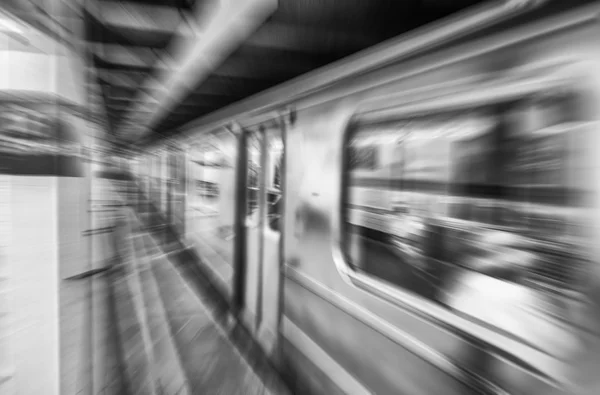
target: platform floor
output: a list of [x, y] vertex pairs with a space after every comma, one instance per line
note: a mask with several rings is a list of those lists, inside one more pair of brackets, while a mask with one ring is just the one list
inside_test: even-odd
[[[232, 394], [288, 394], [287, 390], [274, 371], [271, 379], [265, 380], [262, 373], [260, 377], [239, 351], [223, 326], [215, 317], [216, 313], [210, 304], [198, 295], [194, 287], [162, 248], [159, 241], [142, 221], [143, 215], [126, 204], [126, 197], [120, 182], [107, 182], [102, 185], [111, 191], [112, 198], [121, 204], [115, 216], [114, 249], [118, 254], [119, 262], [110, 272], [112, 292], [114, 299], [117, 328], [123, 363], [123, 374], [129, 394]], [[105, 224], [105, 220], [97, 222]]]

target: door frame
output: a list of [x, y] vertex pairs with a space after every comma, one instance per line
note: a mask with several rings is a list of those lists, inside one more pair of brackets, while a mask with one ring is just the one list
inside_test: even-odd
[[245, 305], [245, 289], [246, 272], [245, 261], [246, 241], [245, 234], [246, 198], [247, 150], [246, 152], [247, 138], [246, 131], [239, 124], [235, 123], [228, 126], [229, 130], [237, 136], [238, 140], [236, 169], [235, 212], [235, 222], [234, 229], [236, 236], [236, 240], [234, 250], [234, 266], [232, 282], [232, 293], [230, 306], [233, 316], [240, 321]]
[[[282, 144], [280, 175], [280, 185], [281, 189], [279, 226], [280, 236], [278, 247], [278, 283], [276, 309], [276, 325], [273, 351], [269, 357], [276, 361], [280, 360], [282, 353], [282, 346], [280, 329], [284, 308], [284, 276], [285, 248], [287, 171], [287, 142], [288, 130], [295, 122], [295, 111], [287, 109], [279, 112], [248, 127], [242, 127], [238, 124], [233, 124], [227, 127], [238, 136], [238, 156], [236, 176], [236, 218], [235, 223], [236, 239], [234, 257], [233, 288], [231, 303], [231, 308], [234, 318], [245, 326], [243, 316], [248, 301], [245, 300], [247, 275], [246, 266], [247, 234], [246, 236], [247, 190], [248, 155], [247, 148], [249, 132], [260, 130], [263, 136], [262, 143], [260, 185], [260, 217], [259, 226], [263, 227], [267, 200], [266, 181], [264, 170], [267, 157], [265, 154], [267, 141], [265, 137], [270, 129], [276, 129], [280, 133]], [[264, 233], [261, 228], [260, 260], [257, 287], [257, 311], [252, 323], [253, 328], [247, 328], [252, 333], [258, 333], [262, 319], [263, 291], [264, 286], [263, 279]]]

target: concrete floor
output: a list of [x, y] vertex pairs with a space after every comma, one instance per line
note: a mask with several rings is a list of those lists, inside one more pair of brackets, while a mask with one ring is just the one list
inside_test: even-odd
[[123, 370], [131, 393], [140, 394], [283, 394], [288, 393], [284, 386], [275, 379], [267, 384], [257, 374], [231, 341], [226, 330], [215, 319], [212, 307], [197, 294], [187, 279], [161, 248], [160, 244], [140, 221], [138, 215], [129, 207], [122, 207], [121, 214], [126, 220], [119, 225], [120, 229], [116, 234], [119, 254], [121, 262], [120, 269], [114, 271], [112, 284], [117, 308], [118, 330], [125, 360]]

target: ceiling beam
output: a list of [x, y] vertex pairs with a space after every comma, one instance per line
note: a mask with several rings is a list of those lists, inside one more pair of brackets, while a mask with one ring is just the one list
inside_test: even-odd
[[[135, 98], [136, 97], [118, 96], [108, 96], [107, 99], [107, 106], [118, 107], [125, 107], [132, 104], [132, 103], [140, 101]], [[141, 111], [146, 109], [140, 107]], [[149, 106], [145, 108], [151, 108], [150, 106]]]
[[96, 43], [91, 46], [92, 53], [106, 63], [118, 66], [145, 67], [154, 65], [164, 54], [164, 51], [146, 47], [138, 46], [126, 46], [114, 44], [104, 44]]
[[372, 46], [381, 40], [377, 37], [365, 35], [362, 31], [333, 29], [329, 27], [302, 25], [278, 22], [270, 22], [260, 27], [245, 43], [246, 46], [253, 46], [261, 48], [300, 51], [310, 53], [316, 53], [349, 52]]
[[112, 86], [120, 86], [124, 87], [137, 88], [142, 83], [144, 79], [148, 78], [152, 74], [148, 73], [124, 70], [120, 70], [98, 69], [98, 77], [102, 82]]
[[[190, 30], [181, 27], [187, 11], [182, 11], [171, 5], [159, 5], [128, 1], [101, 0], [85, 2], [85, 9], [88, 26], [88, 34], [92, 42], [90, 52], [99, 72], [99, 77], [102, 82], [111, 84], [104, 90], [114, 97], [114, 92], [122, 88], [133, 89], [129, 95], [134, 95], [135, 91], [146, 78], [139, 76], [152, 74], [155, 63], [165, 54], [159, 49], [151, 47], [164, 47], [172, 38], [174, 34], [184, 34]], [[129, 43], [140, 44], [136, 46], [128, 45], [108, 44], [105, 42]], [[126, 73], [135, 74], [135, 78], [128, 77]], [[110, 100], [109, 96], [104, 100]]]
[[133, 99], [137, 90], [136, 88], [130, 88], [115, 86], [105, 85], [105, 93], [108, 93], [107, 99], [120, 98], [125, 98], [129, 100]]
[[157, 81], [148, 81], [149, 85], [164, 87], [153, 112], [150, 117], [144, 117], [136, 114], [136, 106], [131, 107], [127, 117], [129, 123], [138, 125], [138, 134], [132, 137], [147, 133], [157, 122], [171, 111], [189, 92], [192, 87], [205, 78], [253, 32], [277, 8], [278, 0], [221, 0], [209, 11], [209, 15], [196, 15], [190, 20], [194, 35], [192, 39], [178, 39], [173, 44], [177, 46], [174, 52], [174, 59], [168, 66], [168, 70], [160, 72]]
[[[178, 107], [178, 109], [172, 112], [170, 112], [169, 116], [175, 115], [176, 116], [186, 116], [194, 115], [194, 113], [200, 112], [208, 110], [213, 110], [217, 106], [200, 105], [194, 106]], [[122, 111], [126, 110], [127, 106], [109, 106], [112, 112], [118, 115]], [[140, 110], [141, 115], [142, 114], [148, 115], [153, 111], [149, 109]]]
[[174, 33], [178, 30], [179, 26], [185, 17], [185, 12], [181, 11], [175, 7], [162, 5], [157, 5], [118, 0], [101, 0], [94, 2], [86, 2], [90, 5], [85, 9], [99, 22], [109, 28], [118, 30], [119, 28], [132, 29], [139, 31], [160, 32]]
[[[189, 113], [194, 111], [199, 108], [217, 108], [230, 103], [236, 99], [230, 98], [227, 100], [219, 101], [203, 100], [205, 101], [197, 100], [191, 102], [187, 102], [182, 104], [178, 106], [176, 110], [175, 110], [170, 113]], [[107, 107], [112, 111], [116, 111], [121, 112], [126, 110], [131, 105], [131, 101], [123, 99], [110, 99], [107, 103]], [[149, 106], [145, 108], [140, 108], [139, 113], [146, 113], [151, 112], [152, 108]]]
[[242, 77], [251, 78], [254, 76], [268, 76], [273, 79], [280, 81], [297, 75], [321, 66], [336, 59], [329, 54], [313, 54], [286, 50], [261, 47], [252, 47], [248, 46], [244, 43], [241, 47], [225, 60], [211, 75], [226, 77]]
[[224, 93], [231, 96], [246, 96], [246, 95], [263, 89], [267, 86], [271, 86], [281, 81], [276, 79], [268, 78], [238, 77], [226, 77], [218, 75], [210, 75], [206, 80], [195, 89], [192, 95], [213, 95], [213, 92], [220, 92], [217, 94], [221, 95]]
[[111, 70], [120, 71], [146, 73], [146, 74], [151, 73], [155, 70], [152, 64], [135, 64], [132, 62], [128, 64], [118, 63], [114, 63], [108, 62], [98, 55], [92, 54], [92, 56], [95, 66], [100, 70], [104, 70], [113, 71]]
[[[86, 2], [84, 16], [86, 20], [86, 25], [88, 40], [95, 43], [110, 43], [145, 46], [161, 49], [165, 48], [175, 36], [188, 37], [193, 36], [193, 31], [185, 21], [190, 17], [190, 11], [164, 5], [142, 4], [129, 1], [121, 1], [93, 0]], [[115, 3], [118, 9], [120, 13], [115, 12]]]

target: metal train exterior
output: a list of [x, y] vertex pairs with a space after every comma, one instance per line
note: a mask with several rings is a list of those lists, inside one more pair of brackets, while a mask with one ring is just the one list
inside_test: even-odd
[[[180, 138], [134, 160], [139, 182], [179, 231], [189, 247], [195, 249], [244, 324], [299, 393], [404, 394], [594, 394], [600, 391], [597, 369], [600, 358], [598, 242], [597, 161], [600, 88], [599, 4], [586, 4], [576, 9], [549, 11], [487, 27], [481, 14], [498, 11], [489, 7], [465, 16], [461, 22], [447, 23], [399, 41], [385, 62], [374, 53], [361, 54], [350, 62], [370, 63], [368, 70], [331, 82], [327, 69], [309, 78], [317, 84], [305, 95], [291, 89], [270, 92], [219, 113], [217, 117], [184, 130]], [[460, 31], [462, 23], [463, 39], [435, 44], [435, 37]], [[402, 56], [416, 42], [424, 49], [412, 56]]]

